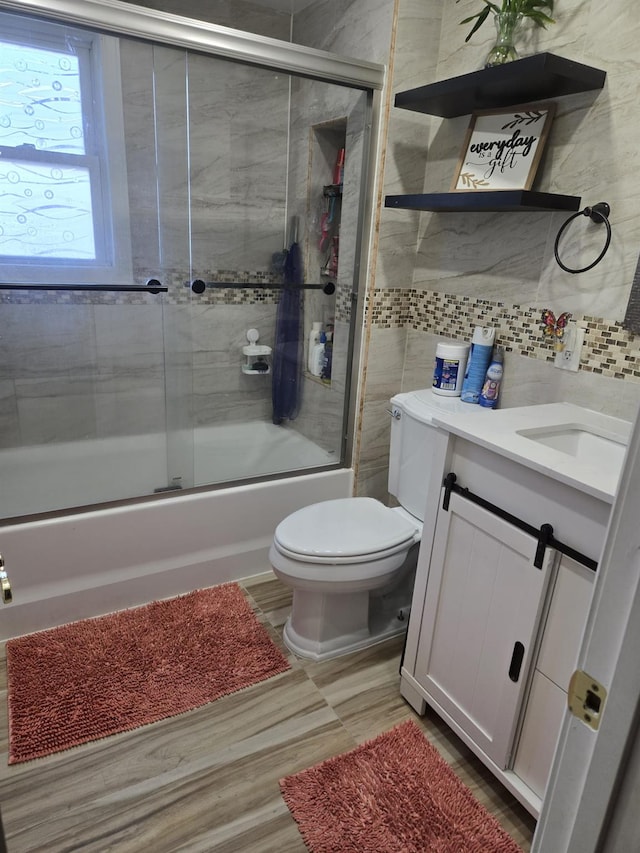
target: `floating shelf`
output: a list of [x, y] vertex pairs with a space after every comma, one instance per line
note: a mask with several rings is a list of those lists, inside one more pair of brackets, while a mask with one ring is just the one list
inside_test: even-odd
[[[487, 68], [403, 92], [398, 93], [395, 98], [395, 107], [448, 118], [471, 114], [474, 110], [500, 108], [603, 88], [607, 72], [549, 53], [540, 53], [504, 65]], [[385, 207], [444, 212], [485, 211], [579, 211], [581, 197], [522, 190], [483, 191], [386, 196]]]
[[487, 68], [399, 93], [395, 96], [395, 107], [448, 118], [464, 115], [480, 109], [499, 108], [588, 91], [603, 89], [607, 72], [545, 52], [498, 66]]
[[441, 212], [522, 211], [579, 211], [581, 198], [579, 197], [526, 190], [503, 190], [501, 191], [477, 191], [385, 196], [385, 207]]

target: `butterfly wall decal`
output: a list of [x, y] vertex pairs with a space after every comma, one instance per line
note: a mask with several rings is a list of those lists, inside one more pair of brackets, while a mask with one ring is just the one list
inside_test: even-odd
[[542, 313], [543, 327], [543, 333], [546, 340], [554, 345], [557, 350], [562, 350], [564, 346], [562, 342], [567, 325], [572, 316], [571, 312], [564, 312], [556, 319], [554, 312], [549, 309], [544, 309]]

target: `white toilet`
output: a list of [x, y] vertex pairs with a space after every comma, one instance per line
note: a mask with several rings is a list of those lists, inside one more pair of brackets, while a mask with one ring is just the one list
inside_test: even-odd
[[331, 500], [304, 507], [285, 518], [276, 529], [269, 556], [275, 575], [293, 589], [292, 610], [284, 628], [284, 642], [296, 655], [315, 660], [325, 660], [367, 647], [404, 631], [407, 624], [432, 463], [432, 416], [437, 411], [459, 411], [473, 408], [456, 397], [439, 396], [428, 390], [397, 394], [391, 400], [392, 421], [389, 466], [389, 492], [399, 501], [400, 507], [388, 508], [376, 499], [362, 497]]

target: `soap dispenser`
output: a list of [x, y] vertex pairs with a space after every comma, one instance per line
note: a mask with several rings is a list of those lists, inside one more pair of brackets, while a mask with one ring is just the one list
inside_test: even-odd
[[252, 328], [247, 331], [246, 336], [249, 343], [241, 348], [246, 358], [245, 364], [242, 365], [242, 372], [246, 374], [261, 374], [265, 375], [270, 373], [270, 366], [267, 359], [271, 355], [272, 349], [268, 346], [258, 344], [259, 336], [258, 330]]

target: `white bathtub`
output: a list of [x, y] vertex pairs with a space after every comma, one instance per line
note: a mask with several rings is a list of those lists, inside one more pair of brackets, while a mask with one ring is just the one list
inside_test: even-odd
[[15, 518], [40, 513], [149, 495], [170, 484], [174, 476], [179, 476], [184, 487], [208, 485], [331, 465], [339, 461], [334, 453], [324, 450], [289, 427], [276, 426], [267, 422], [246, 422], [199, 428], [173, 438], [169, 445], [177, 451], [168, 468], [166, 435], [161, 433], [12, 448], [0, 451], [0, 519]]
[[[352, 495], [352, 469], [338, 469], [197, 493], [171, 492], [161, 499], [68, 514], [0, 526], [0, 549], [13, 589], [13, 604], [0, 605], [0, 638], [6, 638], [145, 603], [149, 601], [257, 574], [269, 570], [268, 550], [275, 527], [288, 514], [309, 503]], [[128, 463], [139, 477], [142, 470], [156, 477], [158, 467], [143, 465], [140, 457], [126, 456], [101, 475], [117, 481]], [[51, 485], [66, 496], [73, 478], [68, 472], [73, 455], [56, 448], [56, 458], [62, 462], [61, 479]], [[30, 488], [43, 488], [44, 474], [31, 477]], [[6, 495], [5, 471], [1, 475], [2, 490]]]

